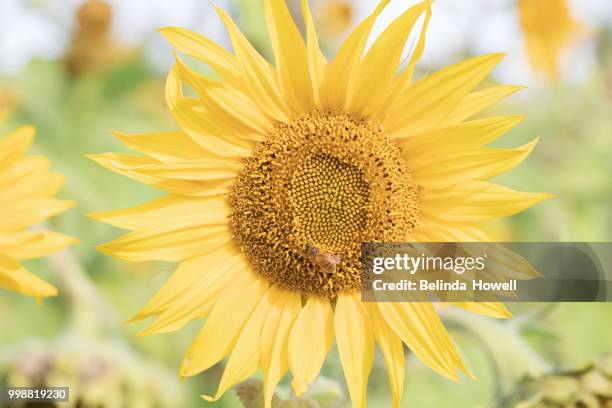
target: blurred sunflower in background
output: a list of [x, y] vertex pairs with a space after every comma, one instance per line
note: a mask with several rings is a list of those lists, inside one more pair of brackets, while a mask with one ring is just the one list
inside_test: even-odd
[[[520, 192], [485, 181], [518, 165], [532, 150], [537, 140], [515, 149], [485, 147], [522, 120], [514, 115], [471, 120], [472, 116], [521, 88], [513, 85], [476, 89], [503, 57], [500, 53], [475, 57], [443, 69], [414, 82], [412, 72], [424, 49], [425, 33], [431, 14], [431, 1], [422, 1], [396, 18], [366, 50], [371, 28], [389, 1], [383, 1], [349, 36], [330, 63], [320, 50], [308, 2], [302, 2], [306, 42], [300, 34], [283, 0], [266, 0], [265, 15], [276, 64], [269, 64], [249, 43], [225, 11], [217, 10], [231, 37], [233, 54], [206, 38], [178, 27], [160, 30], [177, 50], [210, 66], [220, 77], [214, 80], [189, 69], [179, 58], [167, 78], [166, 102], [181, 130], [135, 135], [115, 134], [123, 143], [145, 155], [106, 153], [89, 156], [109, 169], [166, 191], [167, 196], [134, 208], [91, 214], [94, 218], [132, 232], [99, 248], [102, 252], [130, 261], [166, 260], [181, 263], [170, 279], [133, 320], [158, 316], [144, 334], [176, 331], [194, 319], [208, 317], [181, 364], [180, 376], [196, 375], [229, 356], [217, 393], [206, 400], [216, 400], [229, 388], [263, 368], [265, 407], [270, 407], [276, 385], [290, 369], [294, 392], [300, 396], [316, 378], [335, 339], [354, 408], [365, 406], [366, 387], [377, 343], [387, 365], [395, 407], [400, 405], [404, 380], [404, 343], [437, 373], [457, 381], [457, 369], [471, 376], [431, 303], [362, 303], [360, 299], [360, 242], [445, 241], [478, 241], [491, 239], [478, 227], [478, 221], [515, 214], [546, 198], [546, 194]], [[492, 317], [505, 318], [511, 315], [501, 303], [457, 303], [459, 307]], [[410, 33], [421, 18], [424, 26], [402, 72], [398, 73]]]
[[110, 4], [102, 0], [88, 0], [79, 6], [75, 13], [77, 27], [72, 37], [65, 59], [66, 70], [72, 75], [100, 70], [110, 65], [117, 60], [118, 48], [112, 39], [110, 34], [113, 15], [113, 10]]
[[580, 23], [571, 15], [567, 0], [518, 0], [519, 22], [525, 38], [525, 45], [532, 69], [536, 73], [540, 73], [550, 80], [556, 80], [559, 76], [559, 59], [562, 53], [575, 41], [582, 30]]
[[335, 39], [339, 36], [344, 33], [350, 28], [354, 21], [356, 16], [355, 3], [351, 0], [335, 0], [329, 1], [321, 0], [313, 1], [312, 11], [313, 15], [313, 19], [319, 28], [318, 33], [322, 37], [327, 41]]
[[[6, 289], [37, 298], [56, 296], [58, 292], [53, 286], [29, 272], [21, 265], [20, 261], [43, 257], [65, 248], [74, 243], [75, 239], [56, 232], [36, 229], [29, 231], [30, 227], [64, 211], [73, 206], [73, 202], [53, 198], [64, 183], [64, 176], [49, 171], [50, 161], [44, 156], [24, 157], [24, 153], [32, 144], [35, 132], [34, 127], [26, 126], [18, 129], [0, 141], [0, 212], [2, 216], [0, 220], [0, 289]], [[0, 112], [0, 124], [3, 116]]]

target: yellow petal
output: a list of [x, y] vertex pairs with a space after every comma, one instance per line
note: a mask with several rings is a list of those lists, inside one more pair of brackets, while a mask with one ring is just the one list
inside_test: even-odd
[[214, 397], [204, 395], [203, 398], [210, 402], [218, 400], [229, 388], [251, 376], [259, 366], [261, 355], [260, 351], [262, 338], [261, 334], [264, 323], [269, 313], [277, 302], [282, 293], [277, 288], [271, 287], [264, 295], [245, 325], [227, 362], [217, 391]]
[[262, 106], [262, 110], [272, 118], [285, 123], [292, 114], [282, 98], [281, 93], [276, 82], [273, 68], [270, 65], [253, 47], [240, 31], [231, 18], [223, 9], [216, 8], [228, 32], [242, 71], [245, 86], [248, 90], [248, 93], [257, 105]]
[[502, 99], [511, 95], [520, 90], [526, 88], [522, 86], [515, 86], [503, 85], [501, 86], [496, 86], [468, 94], [452, 112], [440, 123], [439, 127], [450, 126], [459, 123], [467, 119], [489, 107], [495, 104]]
[[407, 39], [415, 24], [424, 11], [431, 6], [431, 1], [423, 1], [410, 8], [388, 26], [370, 48], [360, 65], [356, 76], [354, 90], [349, 88], [348, 109], [352, 112], [360, 113], [366, 116], [379, 110], [386, 101], [391, 91], [391, 87], [395, 80], [396, 73]]
[[490, 178], [510, 170], [522, 162], [529, 154], [535, 146], [539, 139], [535, 138], [532, 142], [516, 149], [502, 149], [484, 148], [460, 151], [455, 153], [441, 154], [437, 156], [432, 156], [427, 163], [408, 161], [409, 165], [414, 169], [413, 175], [417, 183], [424, 187], [434, 189], [448, 187], [469, 180], [482, 180]]
[[108, 255], [132, 262], [138, 262], [154, 260], [177, 262], [193, 257], [205, 254], [223, 246], [231, 241], [231, 233], [226, 226], [196, 226], [176, 229], [172, 227], [133, 231], [120, 238], [97, 247], [98, 250]]
[[323, 79], [327, 63], [326, 59], [320, 48], [312, 16], [308, 2], [308, 0], [302, 0], [302, 11], [306, 28], [308, 65], [312, 87], [313, 98], [315, 106], [319, 106], [320, 102], [320, 89]]
[[295, 24], [284, 0], [265, 0], [264, 8], [269, 35], [276, 62], [276, 69], [282, 95], [292, 109], [297, 112], [309, 112], [314, 108], [313, 87], [311, 80], [306, 46]]
[[19, 234], [23, 236], [24, 240], [18, 243], [6, 244], [2, 244], [3, 239], [0, 235], [0, 252], [8, 253], [13, 257], [20, 260], [37, 258], [45, 256], [63, 249], [77, 242], [74, 238], [58, 233], [50, 231], [38, 231], [34, 232], [26, 231]]
[[160, 180], [138, 172], [139, 169], [147, 165], [159, 163], [158, 161], [149, 157], [127, 155], [127, 154], [114, 153], [93, 154], [87, 154], [86, 157], [104, 167], [119, 174], [127, 176], [144, 183], [149, 184], [154, 184]]
[[[416, 65], [422, 56], [425, 48], [425, 44], [426, 34], [431, 17], [432, 14], [431, 7], [427, 7], [423, 23], [415, 49], [408, 61], [406, 68], [403, 73], [401, 73], [397, 79], [393, 89], [391, 99], [388, 104], [392, 104], [395, 99], [400, 95], [411, 85], [414, 72]], [[388, 106], [384, 106], [380, 109], [384, 109]]]
[[261, 363], [264, 373], [264, 408], [271, 408], [271, 404], [275, 388], [286, 372], [289, 366], [288, 355], [288, 346], [290, 330], [300, 310], [301, 304], [301, 295], [297, 292], [286, 291], [282, 289], [273, 289], [281, 292], [276, 302], [272, 304], [272, 307], [267, 316], [262, 329], [260, 347]]
[[442, 69], [422, 79], [411, 86], [395, 100], [393, 106], [380, 112], [385, 112], [386, 116], [374, 118], [383, 122], [390, 131], [390, 137], [408, 137], [436, 128], [459, 104], [489, 73], [501, 60], [505, 54], [491, 54], [469, 59]]
[[422, 218], [422, 224], [416, 228], [411, 234], [411, 238], [418, 242], [483, 242], [492, 241], [491, 237], [484, 233], [484, 231], [473, 223], [461, 222], [452, 222], [445, 220], [437, 219], [434, 217], [425, 215]]
[[424, 213], [432, 215], [442, 219], [454, 221], [473, 221], [513, 215], [519, 213], [545, 199], [551, 196], [545, 193], [531, 193], [519, 192], [506, 187], [490, 183], [477, 181], [468, 181], [444, 190], [424, 192], [421, 204], [421, 209]]
[[238, 255], [233, 258], [224, 260], [222, 264], [206, 266], [208, 273], [201, 273], [202, 277], [185, 291], [181, 296], [173, 301], [159, 316], [152, 325], [145, 330], [141, 335], [148, 335], [156, 333], [162, 333], [179, 330], [192, 320], [207, 316], [220, 297], [224, 296], [236, 286], [246, 285], [252, 280], [251, 271], [248, 270], [248, 266]]
[[373, 13], [355, 28], [355, 29], [341, 46], [332, 63], [328, 65], [326, 70], [322, 88], [323, 93], [322, 98], [323, 103], [332, 108], [345, 110], [347, 101], [346, 95], [353, 84], [357, 73], [370, 32], [377, 18], [389, 2], [389, 0], [381, 0]]
[[33, 141], [35, 133], [35, 128], [31, 126], [25, 126], [16, 130], [11, 134], [0, 142], [0, 169], [7, 167], [15, 163], [15, 161], [19, 159], [31, 145]]
[[415, 161], [419, 161], [426, 162], [432, 155], [434, 151], [438, 154], [443, 152], [467, 150], [483, 146], [493, 141], [515, 127], [524, 118], [518, 115], [512, 116], [502, 116], [476, 120], [441, 128], [410, 137], [397, 140], [398, 144], [402, 147], [406, 155], [410, 157]]
[[141, 157], [115, 153], [94, 154], [85, 156], [110, 170], [117, 173], [175, 194], [193, 196], [204, 197], [215, 196], [226, 193], [226, 189], [231, 185], [232, 179], [225, 178], [217, 180], [199, 181], [162, 178], [145, 172], [146, 167], [160, 164], [159, 162], [149, 157]]
[[0, 253], [0, 289], [7, 289], [28, 296], [32, 296], [37, 298], [57, 296], [57, 291], [53, 286], [39, 278], [23, 268], [17, 261], [6, 255]]
[[179, 131], [159, 132], [140, 134], [126, 134], [114, 131], [113, 134], [123, 143], [130, 148], [146, 154], [152, 158], [161, 162], [178, 162], [195, 161], [208, 158], [215, 158], [220, 157], [204, 149], [183, 132]]
[[519, 20], [525, 41], [526, 49], [532, 69], [536, 74], [543, 74], [545, 78], [551, 81], [557, 80], [559, 76], [559, 61], [562, 54], [580, 35], [583, 30], [582, 24], [574, 19], [567, 0], [534, 0], [530, 1], [524, 0], [517, 0]]
[[210, 66], [226, 81], [234, 86], [239, 86], [242, 84], [240, 68], [235, 56], [223, 48], [213, 41], [189, 30], [177, 27], [166, 27], [158, 29], [160, 33], [165, 36], [172, 46], [184, 53], [201, 61]]
[[246, 95], [236, 89], [210, 79], [189, 69], [177, 55], [176, 60], [177, 72], [181, 79], [194, 88], [201, 99], [206, 110], [217, 119], [218, 126], [224, 126], [234, 131], [236, 135], [250, 141], [261, 141], [264, 135], [273, 130], [273, 124], [252, 100]]
[[64, 184], [65, 177], [57, 173], [37, 172], [25, 174], [13, 183], [12, 182], [10, 188], [0, 188], [0, 203], [13, 201], [13, 202], [25, 199], [29, 197], [51, 197], [55, 195]]
[[216, 225], [226, 225], [229, 212], [225, 197], [197, 198], [173, 195], [169, 195], [136, 207], [88, 214], [92, 218], [120, 228], [134, 230], [152, 228], [165, 228], [173, 226], [177, 228], [193, 226]]
[[338, 352], [351, 398], [353, 408], [364, 408], [366, 404], [366, 392], [368, 379], [374, 357], [374, 339], [368, 314], [362, 304], [358, 295], [352, 294], [340, 294], [338, 298], [335, 310], [334, 323]]
[[486, 248], [487, 258], [487, 265], [490, 270], [494, 272], [499, 279], [521, 279], [519, 280], [532, 279], [541, 276], [526, 259], [511, 249], [496, 243], [488, 243]]
[[149, 301], [138, 314], [133, 317], [130, 321], [137, 321], [155, 314], [159, 314], [165, 310], [173, 303], [179, 299], [192, 287], [198, 283], [201, 279], [205, 279], [208, 272], [214, 268], [224, 269], [226, 264], [230, 263], [238, 255], [233, 245], [226, 245], [204, 255], [192, 258], [181, 263], [171, 276], [162, 287]]
[[32, 198], [25, 198], [15, 202], [4, 203], [0, 204], [0, 214], [11, 214], [10, 218], [5, 216], [0, 219], [0, 230], [5, 231], [14, 231], [28, 227], [41, 222], [51, 217], [62, 213], [68, 209], [74, 207], [74, 202], [66, 200], [61, 200], [53, 198], [41, 198], [36, 197]]
[[448, 303], [461, 308], [467, 311], [478, 314], [494, 318], [504, 319], [512, 317], [512, 314], [506, 308], [503, 303], [499, 302], [448, 302]]
[[456, 368], [468, 373], [461, 360], [449, 335], [431, 304], [426, 302], [377, 302], [381, 314], [387, 323], [409, 348], [413, 351], [416, 356], [438, 373], [452, 380], [457, 381]]
[[42, 238], [41, 232], [36, 231], [20, 230], [21, 231], [5, 232], [0, 231], [0, 252], [3, 251], [2, 248], [11, 247], [17, 247], [22, 245], [26, 245], [35, 242], [40, 241]]
[[50, 165], [49, 160], [43, 156], [31, 156], [26, 158], [19, 160], [11, 166], [0, 171], [0, 188], [3, 190], [9, 190], [16, 185], [27, 180], [29, 176], [41, 176], [48, 172]]
[[238, 163], [218, 158], [220, 159], [203, 159], [197, 162], [177, 163], [158, 163], [141, 166], [137, 171], [142, 174], [149, 175], [157, 179], [185, 180], [192, 181], [207, 181], [230, 180], [236, 177], [241, 167]]
[[180, 80], [177, 72], [178, 68], [174, 67], [169, 73], [166, 80], [166, 100], [168, 107], [177, 123], [191, 138], [203, 148], [219, 156], [226, 157], [246, 157], [250, 155], [249, 143], [233, 134], [226, 132], [222, 132], [218, 125], [215, 127], [215, 120], [205, 113], [205, 111], [195, 112], [189, 102], [188, 98], [184, 97]]
[[307, 390], [308, 385], [315, 380], [333, 343], [334, 336], [333, 325], [333, 312], [328, 300], [310, 297], [301, 311], [292, 329], [289, 341], [289, 364], [293, 377], [292, 386], [295, 394], [299, 396]]
[[381, 351], [386, 365], [393, 398], [393, 408], [400, 408], [405, 378], [405, 359], [403, 347], [401, 340], [386, 323], [378, 308], [373, 304], [368, 304], [367, 309], [370, 316], [376, 341]]
[[216, 302], [204, 326], [198, 334], [183, 359], [180, 370], [180, 376], [191, 376], [206, 370], [226, 356], [233, 348], [247, 320], [252, 313], [267, 289], [267, 285], [263, 280], [254, 277], [249, 284], [238, 286], [229, 291]]

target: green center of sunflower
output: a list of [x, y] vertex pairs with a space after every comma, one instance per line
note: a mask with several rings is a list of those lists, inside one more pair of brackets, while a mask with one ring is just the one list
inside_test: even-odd
[[282, 124], [265, 140], [256, 146], [231, 189], [229, 199], [232, 210], [230, 221], [235, 239], [257, 272], [284, 289], [298, 291], [302, 294], [333, 298], [340, 292], [354, 291], [360, 289], [360, 242], [399, 242], [408, 240], [410, 233], [418, 223], [419, 190], [412, 180], [399, 147], [387, 137], [381, 128], [365, 120], [346, 114], [331, 112], [316, 112], [302, 116], [290, 124]]

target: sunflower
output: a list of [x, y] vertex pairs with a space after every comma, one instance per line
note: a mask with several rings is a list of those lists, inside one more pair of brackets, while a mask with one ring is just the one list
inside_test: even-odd
[[575, 39], [581, 30], [580, 24], [572, 17], [566, 0], [518, 0], [518, 7], [520, 23], [525, 39], [525, 46], [533, 71], [537, 73], [541, 73], [551, 80], [557, 79], [559, 75], [558, 68], [558, 61], [561, 54]]
[[23, 157], [24, 152], [31, 146], [36, 130], [29, 125], [16, 130], [12, 134], [0, 141], [0, 212], [2, 216], [0, 220], [0, 289], [6, 289], [37, 298], [56, 296], [58, 292], [53, 286], [26, 270], [18, 261], [42, 257], [62, 249], [74, 243], [74, 239], [62, 234], [50, 231], [26, 229], [73, 206], [72, 202], [53, 197], [65, 182], [63, 176], [57, 173], [49, 172], [49, 160], [42, 156]]
[[[384, 1], [350, 34], [331, 63], [321, 53], [307, 1], [302, 2], [306, 30], [304, 42], [283, 0], [265, 0], [265, 16], [275, 59], [274, 66], [257, 53], [224, 10], [218, 10], [233, 43], [233, 54], [208, 39], [178, 27], [159, 30], [177, 50], [208, 64], [219, 76], [215, 80], [189, 69], [179, 57], [166, 82], [166, 102], [181, 130], [135, 135], [115, 133], [122, 142], [145, 155], [107, 153], [89, 156], [111, 170], [166, 191], [168, 195], [135, 208], [96, 213], [92, 217], [132, 232], [98, 248], [103, 252], [132, 262], [158, 260], [181, 262], [173, 275], [133, 320], [157, 316], [145, 334], [175, 331], [194, 319], [208, 318], [181, 362], [180, 376], [194, 376], [228, 357], [216, 396], [204, 397], [211, 401], [261, 368], [264, 374], [265, 406], [270, 406], [274, 388], [289, 370], [295, 392], [300, 395], [317, 376], [335, 339], [354, 408], [365, 406], [368, 377], [377, 343], [387, 365], [394, 405], [399, 407], [404, 380], [403, 342], [433, 370], [455, 381], [459, 370], [469, 373], [431, 303], [362, 303], [360, 299], [360, 243], [392, 241], [477, 241], [487, 239], [476, 223], [481, 220], [515, 214], [542, 200], [547, 195], [519, 192], [484, 181], [518, 165], [529, 154], [537, 140], [513, 150], [484, 146], [516, 125], [522, 118], [512, 115], [470, 120], [473, 115], [518, 90], [518, 86], [499, 86], [474, 90], [504, 56], [497, 54], [476, 57], [441, 70], [415, 82], [411, 75], [423, 51], [431, 1], [421, 2], [404, 12], [365, 50], [371, 28], [389, 1]], [[496, 317], [510, 316], [500, 303], [460, 303], [463, 308]], [[398, 73], [406, 40], [419, 20], [425, 22], [403, 72]]]
[[356, 12], [355, 5], [352, 0], [320, 0], [314, 2], [312, 11], [313, 15], [313, 20], [320, 26], [319, 35], [327, 40], [334, 40], [349, 29], [354, 20]]

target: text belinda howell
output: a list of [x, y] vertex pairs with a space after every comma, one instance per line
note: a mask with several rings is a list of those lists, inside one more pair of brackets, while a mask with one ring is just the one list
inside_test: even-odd
[[437, 280], [431, 281], [426, 279], [414, 280], [402, 280], [394, 282], [388, 282], [379, 279], [372, 281], [372, 288], [376, 291], [445, 291], [458, 292], [471, 290], [472, 291], [516, 291], [517, 287], [516, 280], [510, 280], [503, 282], [489, 282], [477, 279], [467, 282], [458, 280], [452, 281]]

